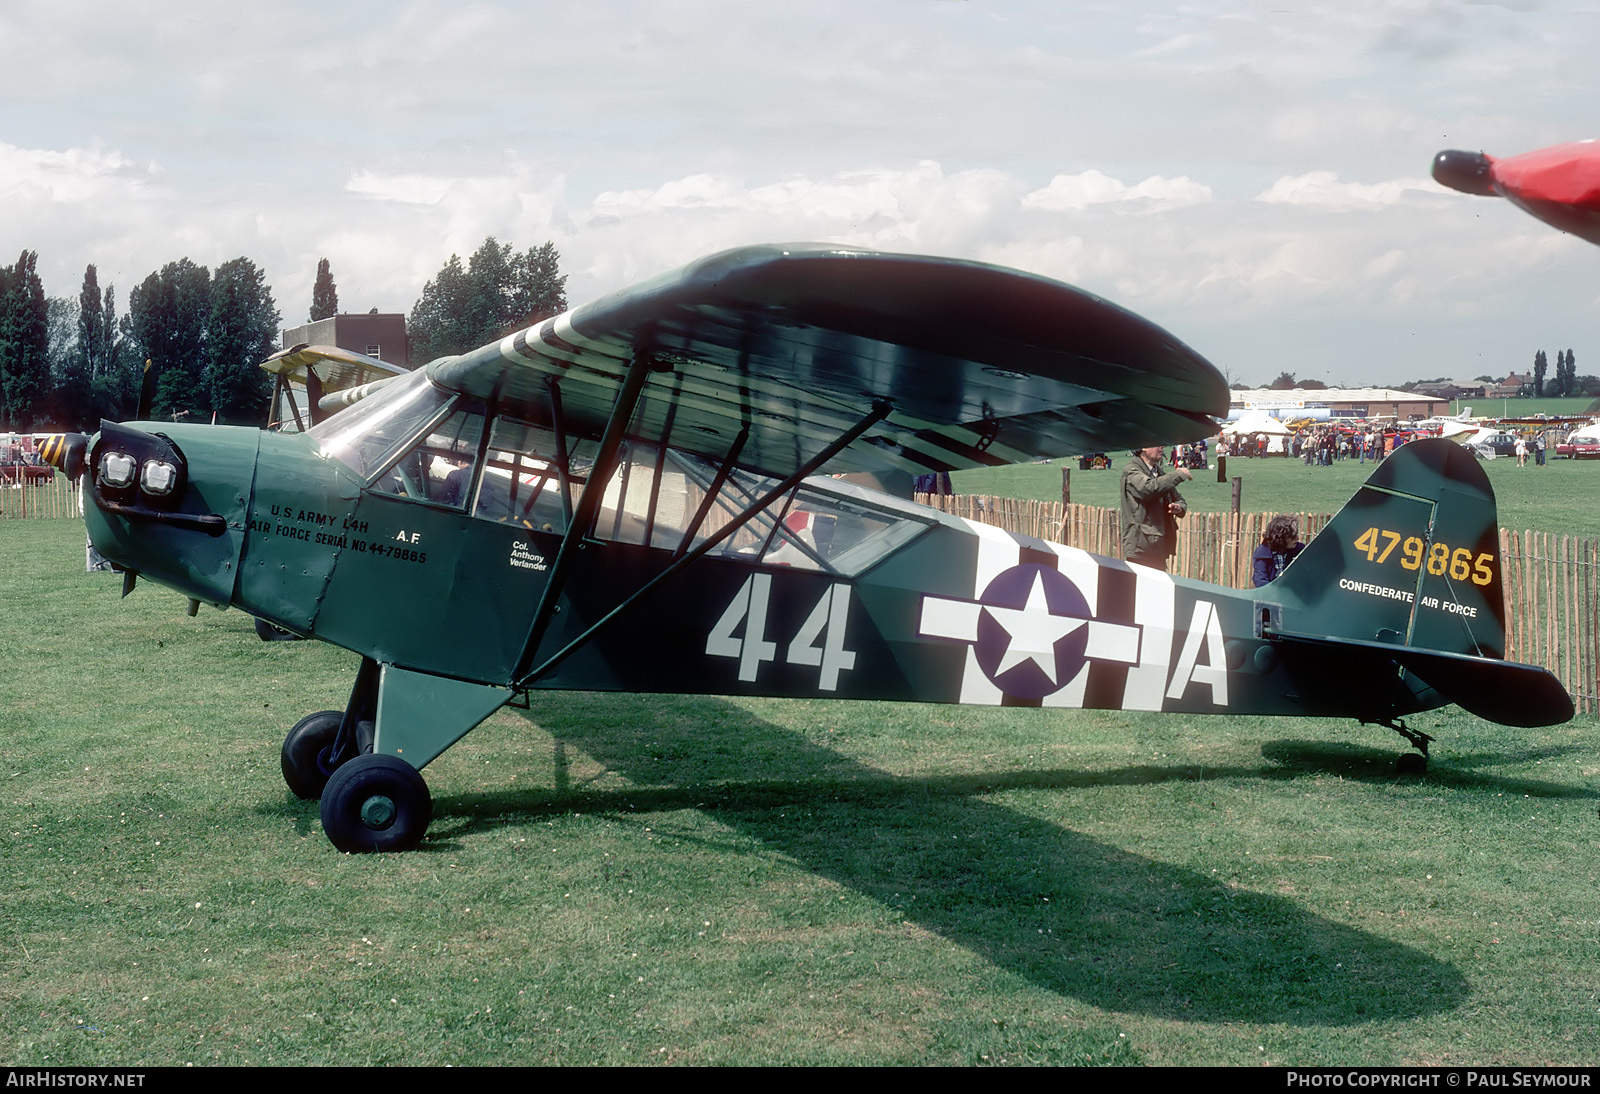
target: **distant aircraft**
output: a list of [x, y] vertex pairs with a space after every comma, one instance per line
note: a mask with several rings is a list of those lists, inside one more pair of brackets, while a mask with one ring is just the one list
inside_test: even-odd
[[1573, 702], [1545, 669], [1507, 662], [1494, 495], [1474, 459], [1457, 445], [1427, 440], [1401, 448], [1271, 586], [1245, 591], [1213, 586], [949, 516], [836, 478], [847, 473], [922, 474], [1209, 437], [1230, 396], [1220, 373], [1172, 336], [1113, 304], [1054, 281], [979, 263], [792, 244], [733, 249], [416, 372], [356, 388], [364, 397], [302, 434], [163, 423], [111, 424], [49, 446], [56, 465], [86, 474], [90, 536], [132, 586], [136, 575], [362, 656], [347, 708], [304, 717], [284, 740], [281, 769], [292, 792], [320, 800], [325, 834], [344, 851], [397, 850], [417, 844], [432, 817], [431, 797], [419, 770], [502, 705], [533, 688], [901, 700], [1017, 706], [1350, 717], [1396, 729], [1426, 756], [1429, 737], [1404, 725], [1403, 716], [1452, 702], [1498, 722], [1533, 726], [1569, 720]]
[[1480, 152], [1448, 150], [1437, 153], [1431, 171], [1436, 182], [1459, 191], [1480, 196], [1501, 196], [1532, 215], [1561, 230], [1600, 245], [1600, 144], [1592, 139], [1558, 145], [1512, 157], [1498, 159]]
[[329, 398], [338, 393], [376, 381], [403, 374], [408, 370], [376, 358], [338, 347], [301, 343], [274, 354], [260, 365], [275, 378], [268, 427], [303, 432], [343, 406], [343, 401]]

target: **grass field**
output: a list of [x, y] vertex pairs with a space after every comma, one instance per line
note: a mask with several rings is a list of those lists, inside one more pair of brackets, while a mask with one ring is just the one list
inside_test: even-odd
[[1543, 397], [1539, 398], [1497, 399], [1458, 399], [1451, 402], [1450, 414], [1459, 414], [1469, 409], [1476, 416], [1496, 416], [1509, 418], [1528, 417], [1541, 414], [1551, 417], [1593, 415], [1600, 414], [1600, 401], [1591, 397]]
[[290, 797], [277, 770], [282, 733], [302, 713], [343, 703], [356, 660], [320, 643], [260, 643], [238, 612], [184, 616], [180, 598], [146, 584], [120, 602], [116, 577], [82, 573], [82, 525], [66, 520], [0, 524], [1, 685], [0, 1062], [11, 1065], [315, 1064], [1518, 1064], [1600, 1062], [1600, 900], [1596, 779], [1600, 758], [1591, 721], [1538, 732], [1491, 726], [1451, 709], [1414, 720], [1438, 739], [1426, 778], [1394, 777], [1395, 736], [1338, 722], [560, 694], [535, 696], [529, 711], [503, 711], [428, 769], [436, 819], [421, 850], [396, 856], [340, 856], [321, 836], [316, 806]]
[[[1592, 503], [1600, 494], [1600, 460], [1549, 459], [1544, 467], [1517, 467], [1514, 457], [1480, 461], [1495, 491], [1502, 526], [1519, 531], [1528, 529], [1600, 537], [1600, 508]], [[1336, 461], [1332, 467], [1309, 467], [1296, 459], [1281, 457], [1252, 458], [1230, 457], [1225, 468], [1227, 479], [1241, 478], [1241, 507], [1247, 511], [1337, 512], [1374, 470], [1374, 464], [1350, 460]], [[1115, 453], [1110, 470], [1082, 471], [1074, 459], [957, 472], [952, 478], [955, 492], [1053, 500], [1061, 498], [1062, 469], [1068, 470], [1072, 502], [1107, 507], [1119, 506], [1120, 470], [1130, 457]], [[1231, 505], [1231, 482], [1218, 482], [1214, 471], [1195, 471], [1195, 479], [1180, 490], [1195, 512], [1226, 512]]]

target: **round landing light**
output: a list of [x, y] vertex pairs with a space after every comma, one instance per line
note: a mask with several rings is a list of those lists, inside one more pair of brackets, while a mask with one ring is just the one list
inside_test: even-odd
[[145, 462], [140, 475], [140, 485], [145, 493], [154, 496], [162, 496], [171, 492], [178, 479], [178, 468], [173, 464], [165, 460], [153, 459]]
[[114, 451], [106, 454], [100, 461], [99, 477], [101, 484], [114, 489], [124, 489], [133, 483], [137, 467], [136, 461], [129, 455]]

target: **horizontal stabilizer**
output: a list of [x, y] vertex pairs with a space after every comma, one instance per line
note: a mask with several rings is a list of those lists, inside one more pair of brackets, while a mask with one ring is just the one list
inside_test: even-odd
[[1524, 728], [1561, 724], [1570, 720], [1576, 712], [1571, 698], [1555, 675], [1540, 667], [1496, 659], [1377, 642], [1272, 631], [1264, 636], [1287, 645], [1371, 652], [1375, 665], [1382, 659], [1408, 671], [1448, 701], [1487, 721]]

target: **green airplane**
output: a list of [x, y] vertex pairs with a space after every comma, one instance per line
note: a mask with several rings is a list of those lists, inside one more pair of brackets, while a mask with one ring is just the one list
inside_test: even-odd
[[1494, 495], [1479, 466], [1458, 445], [1430, 440], [1403, 446], [1277, 580], [1255, 591], [1217, 587], [952, 517], [837, 476], [899, 477], [1208, 437], [1229, 396], [1219, 372], [1168, 333], [1101, 299], [1048, 279], [977, 263], [812, 245], [740, 247], [599, 300], [460, 356], [323, 398], [323, 409], [348, 404], [302, 433], [140, 421], [50, 444], [52, 463], [87, 480], [85, 515], [93, 545], [133, 583], [138, 575], [217, 607], [236, 607], [277, 628], [351, 649], [363, 658], [345, 710], [311, 713], [288, 732], [281, 769], [294, 794], [320, 800], [324, 832], [343, 851], [401, 850], [419, 843], [432, 816], [422, 768], [505, 703], [533, 688], [900, 700], [1020, 706], [1349, 717], [1397, 729], [1426, 757], [1428, 736], [1405, 727], [1403, 716], [1452, 702], [1488, 719], [1525, 726], [1569, 720], [1573, 702], [1545, 669], [1506, 662]]

